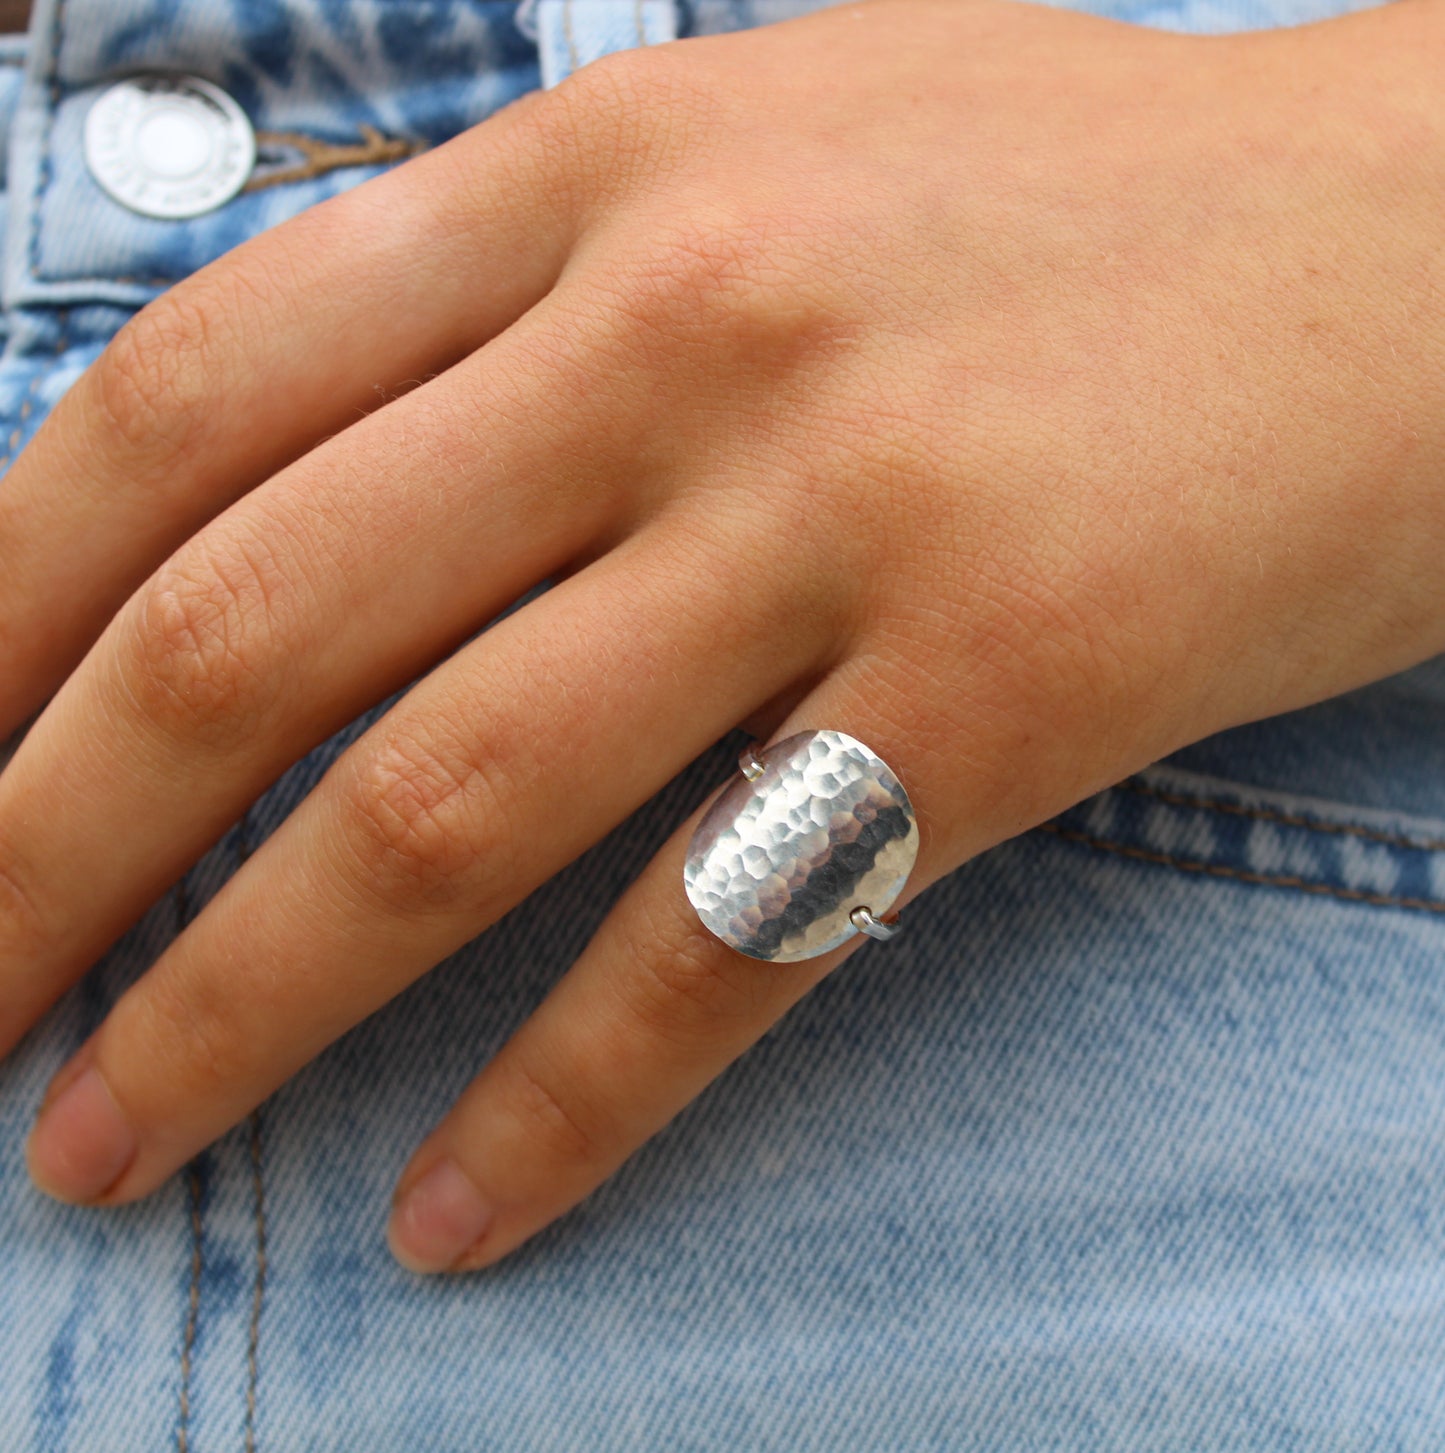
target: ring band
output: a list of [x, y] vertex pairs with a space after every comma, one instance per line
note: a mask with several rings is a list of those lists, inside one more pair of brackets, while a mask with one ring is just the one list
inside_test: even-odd
[[851, 910], [849, 917], [851, 922], [862, 932], [885, 941], [895, 936], [899, 930], [900, 925], [896, 914], [887, 919], [881, 919], [874, 916], [871, 909], [861, 905]]
[[884, 916], [900, 894], [917, 857], [919, 835], [912, 804], [899, 778], [877, 753], [847, 733], [822, 729], [798, 732], [762, 750], [750, 743], [739, 755], [740, 776], [728, 783], [700, 820], [689, 844], [684, 870], [684, 890], [702, 922], [717, 937], [744, 955], [773, 962], [795, 962], [827, 952], [859, 933], [886, 940], [899, 932], [898, 915]]

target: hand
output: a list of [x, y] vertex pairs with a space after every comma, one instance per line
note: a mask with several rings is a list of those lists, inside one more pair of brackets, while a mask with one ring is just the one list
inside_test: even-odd
[[[1009, 0], [869, 0], [780, 24], [611, 56], [420, 157], [244, 244], [142, 309], [66, 395], [0, 490], [0, 736], [56, 691], [0, 781], [0, 1053], [297, 757], [423, 671], [116, 1006], [53, 1084], [27, 1151], [33, 1177], [56, 1196], [112, 1206], [145, 1195], [341, 1033], [499, 918], [741, 722], [762, 739], [822, 725], [858, 735], [899, 771], [919, 814], [921, 853], [899, 907], [975, 854], [1194, 738], [1400, 670], [1445, 647], [1441, 259], [1433, 6], [1414, 0], [1294, 30], [1196, 38]], [[792, 966], [737, 955], [701, 927], [682, 890], [682, 859], [702, 803], [614, 907], [582, 956], [412, 1157], [389, 1234], [408, 1266], [474, 1268], [495, 1261], [587, 1194], [863, 940]], [[551, 575], [560, 583], [480, 635], [478, 627]]]

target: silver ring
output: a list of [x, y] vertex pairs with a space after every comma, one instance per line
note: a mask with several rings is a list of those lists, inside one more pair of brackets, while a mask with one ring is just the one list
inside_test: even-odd
[[916, 860], [919, 837], [913, 806], [899, 778], [877, 753], [847, 733], [820, 729], [796, 733], [762, 750], [753, 742], [739, 754], [740, 776], [728, 783], [701, 818], [689, 844], [684, 869], [685, 892], [705, 927], [741, 954], [773, 962], [794, 962], [829, 952], [860, 932], [884, 940], [897, 935], [898, 915], [884, 916], [902, 890]]
[[891, 919], [880, 919], [875, 917], [870, 909], [864, 906], [857, 906], [849, 913], [850, 921], [862, 932], [884, 941], [896, 936], [900, 926], [896, 913]]

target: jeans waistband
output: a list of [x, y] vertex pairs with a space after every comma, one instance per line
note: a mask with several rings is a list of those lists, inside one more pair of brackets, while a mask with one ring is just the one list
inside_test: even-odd
[[[107, 304], [136, 308], [234, 245], [321, 200], [468, 128], [528, 90], [555, 83], [578, 66], [610, 49], [755, 24], [831, 4], [834, 0], [513, 0], [36, 0], [27, 37], [8, 38], [0, 50], [0, 134], [9, 176], [3, 297], [6, 310]], [[241, 193], [213, 212], [180, 220], [149, 218], [128, 210], [99, 187], [85, 163], [83, 124], [94, 99], [121, 76], [185, 72], [220, 85], [243, 108], [257, 133], [258, 163]]]
[[[536, 47], [514, 26], [514, 0], [293, 0], [232, 4], [222, 0], [37, 0], [29, 32], [29, 54], [11, 134], [4, 298], [7, 308], [106, 302], [136, 307], [241, 241], [423, 146], [444, 140], [538, 82]], [[241, 105], [257, 132], [258, 163], [245, 191], [217, 210], [181, 221], [142, 217], [110, 198], [91, 177], [84, 155], [83, 119], [99, 93], [120, 76], [147, 73], [191, 73], [218, 84]], [[306, 168], [307, 154], [354, 164]]]
[[[573, 69], [613, 49], [754, 26], [833, 5], [840, 0], [36, 0], [28, 34], [0, 48], [0, 128], [9, 174], [3, 298], [6, 309], [109, 304], [135, 308], [236, 244], [430, 145], [449, 139], [529, 90], [557, 83]], [[84, 118], [99, 93], [123, 76], [147, 73], [188, 73], [219, 85], [243, 107], [257, 133], [258, 163], [243, 191], [216, 211], [182, 221], [133, 214], [96, 185], [84, 160]]]

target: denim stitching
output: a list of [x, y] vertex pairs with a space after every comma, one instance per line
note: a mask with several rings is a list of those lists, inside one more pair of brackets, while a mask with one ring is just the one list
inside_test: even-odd
[[22, 437], [24, 426], [33, 410], [39, 395], [39, 389], [60, 358], [65, 354], [69, 347], [69, 309], [63, 309], [58, 312], [58, 339], [50, 355], [53, 361], [50, 369], [37, 369], [27, 388], [25, 397], [19, 412], [17, 426], [9, 436], [6, 454], [0, 460], [0, 469], [7, 469], [15, 458], [18, 444]]
[[361, 143], [333, 143], [322, 138], [295, 131], [258, 131], [255, 136], [259, 145], [289, 147], [303, 154], [304, 161], [279, 167], [272, 171], [254, 173], [242, 187], [242, 192], [248, 193], [274, 186], [313, 179], [338, 169], [390, 164], [410, 158], [429, 148], [426, 141], [387, 136], [371, 125], [362, 122], [359, 129], [363, 139]]
[[16, 426], [8, 438], [7, 451], [0, 461], [0, 469], [8, 468], [13, 460], [26, 423], [34, 407], [38, 394], [39, 387], [45, 376], [45, 371], [37, 369], [28, 387], [20, 409]]
[[[249, 1148], [252, 1176], [256, 1245], [256, 1270], [248, 1335], [246, 1408], [244, 1433], [245, 1453], [256, 1453], [255, 1428], [257, 1400], [259, 1330], [263, 1307], [268, 1264], [262, 1146], [262, 1110], [258, 1107], [250, 1115]], [[250, 855], [248, 834], [250, 808], [241, 817], [237, 838], [237, 871]]]
[[47, 87], [47, 108], [45, 138], [37, 171], [36, 185], [31, 201], [30, 233], [27, 248], [31, 276], [39, 276], [39, 249], [40, 215], [53, 173], [51, 154], [53, 136], [60, 99], [60, 54], [63, 43], [66, 8], [66, 0], [58, 0], [52, 27], [52, 42], [50, 60], [51, 70]]
[[[192, 1355], [199, 1320], [200, 1290], [203, 1267], [203, 1227], [201, 1185], [198, 1166], [193, 1158], [188, 1168], [187, 1184], [189, 1213], [192, 1243], [190, 1288], [181, 1355], [180, 1378], [180, 1418], [178, 1430], [178, 1453], [188, 1453], [189, 1442], [190, 1390]], [[178, 932], [185, 930], [187, 918], [187, 901], [184, 875], [177, 883], [174, 897]]]
[[1249, 806], [1167, 790], [1149, 785], [1133, 778], [1116, 784], [1119, 789], [1156, 799], [1174, 806], [1205, 809], [1328, 834], [1351, 836], [1387, 845], [1423, 851], [1445, 851], [1445, 839], [1419, 838], [1348, 824], [1337, 824], [1273, 809]]
[[1288, 888], [1311, 894], [1329, 896], [1379, 907], [1389, 907], [1445, 914], [1445, 901], [1401, 896], [1314, 882], [1296, 876], [1269, 874], [1226, 865], [1189, 859], [1114, 842], [1081, 831], [1063, 828], [1055, 822], [1039, 824], [1039, 830], [1048, 832], [1064, 840], [1123, 857], [1177, 868], [1184, 871], [1231, 879], [1255, 885]]
[[579, 59], [573, 29], [573, 13], [572, 8], [573, 0], [564, 0], [563, 15], [564, 33], [568, 48], [569, 58], [569, 73], [576, 71], [579, 67]]
[[180, 1421], [178, 1433], [178, 1453], [188, 1453], [189, 1440], [190, 1386], [191, 1360], [198, 1320], [202, 1263], [202, 1238], [201, 1191], [199, 1173], [193, 1162], [187, 1178], [192, 1238], [191, 1278], [188, 1309], [181, 1356]]

